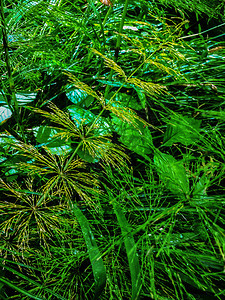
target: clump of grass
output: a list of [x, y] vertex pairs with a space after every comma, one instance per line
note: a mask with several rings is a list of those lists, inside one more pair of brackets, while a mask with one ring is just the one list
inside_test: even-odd
[[[223, 77], [224, 44], [216, 35], [211, 39], [205, 39], [200, 26], [197, 36], [187, 38], [183, 31], [189, 26], [184, 13], [174, 20], [155, 4], [139, 1], [138, 5], [127, 1], [124, 6], [116, 1], [112, 7], [103, 6], [100, 2], [43, 1], [31, 3], [21, 1], [4, 9], [7, 23], [9, 48], [8, 58], [16, 88], [15, 92], [21, 119], [11, 117], [9, 103], [3, 101], [6, 96], [4, 88], [0, 99], [4, 115], [1, 124], [0, 170], [1, 174], [0, 189], [0, 265], [0, 299], [207, 299], [223, 299], [224, 295], [224, 165], [224, 125], [223, 106], [224, 100]], [[9, 85], [9, 78], [2, 64], [2, 87]], [[204, 7], [209, 5], [198, 4], [198, 12]]]

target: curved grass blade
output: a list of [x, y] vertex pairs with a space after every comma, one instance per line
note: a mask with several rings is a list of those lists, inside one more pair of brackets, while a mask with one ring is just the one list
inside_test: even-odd
[[139, 300], [140, 298], [141, 286], [141, 276], [140, 267], [136, 250], [136, 246], [131, 229], [127, 220], [124, 214], [120, 205], [115, 201], [113, 201], [113, 207], [117, 217], [118, 222], [120, 226], [122, 234], [124, 237], [124, 242], [127, 254], [130, 272], [131, 276], [132, 290], [132, 300]]
[[44, 298], [41, 298], [31, 294], [25, 290], [13, 284], [6, 279], [1, 277], [0, 278], [0, 282], [1, 282], [7, 285], [13, 289], [16, 290], [22, 294], [23, 294], [27, 296], [31, 299], [40, 300], [44, 300]]
[[[44, 286], [28, 277], [14, 269], [4, 264], [0, 263], [0, 266], [6, 270], [10, 271], [11, 272], [18, 277], [19, 277], [25, 280], [26, 281], [31, 285], [37, 286], [40, 289], [42, 289], [50, 294], [60, 300], [65, 300], [67, 299], [63, 297], [57, 293], [56, 293], [52, 290]], [[28, 296], [32, 298], [33, 299], [39, 299], [41, 300], [46, 298], [41, 298], [34, 295], [19, 287], [18, 287], [7, 280], [5, 277], [1, 276], [0, 278], [0, 282], [2, 282], [6, 284], [15, 290], [19, 291], [19, 292]]]
[[95, 293], [93, 299], [98, 299], [98, 298], [101, 294], [103, 291], [106, 284], [106, 272], [104, 264], [99, 250], [93, 234], [90, 227], [89, 223], [87, 219], [80, 210], [75, 204], [72, 204], [71, 207], [81, 227], [82, 231], [86, 244], [91, 264], [95, 282]]

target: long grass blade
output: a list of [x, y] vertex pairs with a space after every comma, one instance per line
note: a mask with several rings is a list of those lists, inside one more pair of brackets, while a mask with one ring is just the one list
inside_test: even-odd
[[71, 208], [75, 215], [81, 227], [82, 231], [86, 244], [91, 264], [95, 282], [95, 293], [93, 299], [98, 299], [98, 298], [101, 294], [103, 291], [106, 284], [106, 272], [104, 264], [99, 250], [95, 239], [87, 219], [80, 210], [74, 203]]
[[141, 274], [139, 262], [138, 257], [136, 250], [136, 246], [133, 235], [131, 232], [131, 229], [129, 224], [123, 212], [121, 207], [118, 202], [114, 201], [113, 202], [113, 207], [117, 217], [121, 230], [122, 234], [124, 237], [124, 242], [127, 254], [130, 271], [131, 276], [132, 290], [132, 300], [136, 300], [140, 299], [141, 285], [142, 287], [141, 280]]
[[[11, 272], [18, 277], [25, 280], [28, 283], [34, 286], [37, 286], [41, 291], [41, 289], [50, 294], [60, 300], [65, 300], [67, 299], [63, 297], [57, 293], [46, 287], [44, 287], [39, 283], [26, 276], [23, 274], [12, 268], [7, 266], [7, 265], [0, 264], [1, 267], [10, 272]], [[0, 277], [0, 281], [1, 281], [16, 290], [26, 295], [30, 293], [20, 288], [8, 281], [8, 284], [5, 280], [2, 275], [2, 277]], [[31, 294], [34, 298], [32, 299], [44, 299], [46, 298], [41, 298]]]
[[0, 277], [0, 281], [3, 283], [4, 283], [13, 289], [16, 290], [22, 294], [26, 295], [27, 296], [31, 299], [42, 300], [44, 300], [44, 298], [41, 298], [34, 295], [19, 287], [13, 284], [9, 281], [2, 277]]

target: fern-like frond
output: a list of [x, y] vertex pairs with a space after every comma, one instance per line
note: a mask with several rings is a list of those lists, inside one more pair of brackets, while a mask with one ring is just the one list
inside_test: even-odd
[[127, 82], [138, 87], [142, 89], [149, 94], [154, 96], [159, 95], [166, 92], [166, 87], [161, 85], [150, 82], [146, 82], [141, 80], [142, 79], [131, 77], [133, 78], [128, 78]]
[[113, 70], [120, 76], [126, 79], [127, 78], [125, 73], [121, 67], [114, 61], [113, 60], [108, 58], [104, 55], [95, 49], [92, 49], [92, 53], [93, 52], [103, 58], [106, 66], [107, 67]]
[[65, 76], [66, 74], [70, 80], [71, 83], [77, 88], [85, 92], [89, 95], [94, 97], [95, 99], [99, 100], [100, 97], [91, 87], [84, 83], [80, 81], [77, 77], [72, 74], [68, 72], [64, 72]]
[[136, 128], [137, 128], [139, 123], [141, 122], [144, 126], [149, 126], [149, 124], [143, 119], [138, 116], [135, 111], [128, 107], [120, 106], [118, 104], [118, 100], [116, 104], [114, 102], [110, 102], [106, 105], [105, 109], [110, 111], [120, 119], [124, 122], [126, 122], [132, 125]]
[[68, 113], [61, 110], [55, 105], [56, 104], [51, 103], [47, 106], [50, 108], [51, 112], [48, 112], [37, 108], [31, 109], [35, 112], [40, 114], [46, 118], [50, 119], [55, 125], [56, 126], [51, 126], [54, 128], [58, 130], [60, 130], [52, 137], [59, 137], [64, 138], [67, 140], [71, 137], [75, 137], [73, 138], [79, 137], [80, 133], [79, 127], [75, 124], [81, 125], [81, 123], [79, 119], [74, 119], [74, 123], [70, 118]]
[[50, 187], [54, 185], [54, 195], [66, 196], [68, 198], [72, 197], [75, 191], [80, 197], [86, 201], [90, 202], [90, 200], [86, 193], [94, 190], [98, 191], [99, 184], [95, 174], [92, 174], [84, 171], [86, 168], [86, 163], [80, 159], [73, 159], [68, 165], [67, 162], [69, 160], [62, 156], [58, 156], [57, 172], [55, 172], [55, 169], [51, 170], [50, 172], [51, 178], [47, 182], [47, 183], [42, 186], [42, 190], [45, 194], [48, 191]]
[[85, 138], [83, 141], [83, 148], [86, 149], [93, 158], [98, 158], [102, 160], [106, 165], [110, 165], [117, 168], [124, 167], [126, 166], [127, 161], [129, 161], [129, 159], [128, 155], [126, 155], [124, 148], [111, 142], [110, 138], [107, 136], [102, 136], [100, 137], [93, 137]]
[[146, 56], [146, 48], [142, 42], [139, 38], [135, 38], [133, 37], [131, 38], [125, 34], [120, 34], [118, 33], [130, 46], [127, 52], [132, 52], [138, 54], [143, 57], [144, 60]]
[[98, 188], [98, 181], [95, 175], [84, 171], [86, 168], [86, 163], [82, 160], [77, 158], [69, 161], [69, 156], [54, 155], [50, 152], [48, 148], [44, 146], [42, 148], [42, 153], [37, 150], [34, 146], [20, 143], [13, 147], [21, 152], [20, 153], [33, 160], [32, 163], [26, 162], [21, 162], [16, 165], [19, 169], [24, 171], [31, 175], [35, 175], [36, 174], [46, 176], [42, 179], [45, 179], [46, 183], [42, 185], [42, 190], [44, 193], [51, 192], [52, 195], [64, 195], [67, 197], [71, 197], [74, 191], [79, 192], [80, 198], [87, 200], [88, 196], [85, 194], [90, 190]]
[[49, 170], [53, 170], [56, 171], [57, 169], [57, 161], [55, 156], [51, 154], [47, 147], [43, 146], [42, 148], [46, 153], [47, 154], [43, 154], [38, 151], [34, 146], [28, 144], [20, 143], [21, 144], [17, 144], [13, 145], [13, 148], [19, 151], [21, 155], [25, 156], [32, 160], [34, 160], [35, 161], [31, 163], [27, 163], [23, 162], [17, 163], [17, 167], [18, 167], [22, 170], [27, 170], [30, 175], [37, 174], [37, 173], [42, 174], [48, 174]]
[[4, 220], [0, 225], [0, 230], [2, 237], [1, 244], [7, 243], [15, 246], [18, 250], [23, 252], [24, 250], [29, 248], [31, 243], [43, 244], [47, 246], [49, 242], [56, 232], [63, 238], [65, 233], [62, 224], [66, 222], [59, 216], [65, 208], [61, 205], [55, 204], [51, 204], [53, 203], [51, 198], [47, 198], [42, 204], [38, 204], [41, 194], [33, 191], [32, 184], [26, 184], [27, 189], [22, 191], [20, 186], [16, 183], [11, 185], [1, 180], [0, 185], [6, 195], [4, 201], [0, 200], [0, 209], [2, 212], [2, 216]]
[[[157, 61], [157, 59], [146, 59], [145, 63], [147, 63], [154, 66], [158, 69], [172, 76], [175, 76], [175, 78], [179, 78], [177, 77], [182, 75], [181, 74], [179, 71], [175, 70], [167, 65], [164, 64]], [[172, 60], [171, 63], [172, 65]]]

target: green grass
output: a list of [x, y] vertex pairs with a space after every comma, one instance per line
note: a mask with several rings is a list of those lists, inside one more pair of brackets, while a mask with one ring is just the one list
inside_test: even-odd
[[[224, 299], [225, 225], [224, 159], [225, 155], [224, 132], [224, 97], [225, 51], [223, 25], [224, 20], [223, 3], [219, 1], [213, 3], [182, 1], [177, 9], [178, 1], [136, 1], [114, 2], [111, 8], [98, 1], [48, 1], [30, 2], [22, 0], [16, 2], [2, 1], [1, 24], [2, 52], [0, 56], [1, 79], [0, 112], [0, 293], [0, 299], [122, 299], [173, 299], [182, 300]], [[216, 6], [217, 14], [211, 14]]]

